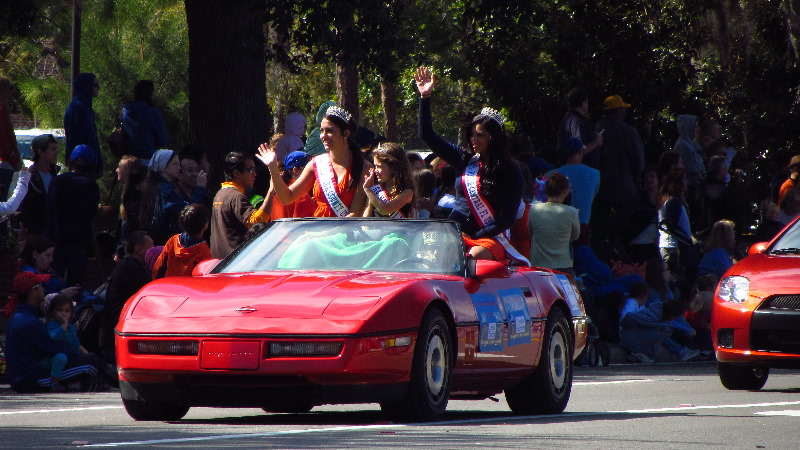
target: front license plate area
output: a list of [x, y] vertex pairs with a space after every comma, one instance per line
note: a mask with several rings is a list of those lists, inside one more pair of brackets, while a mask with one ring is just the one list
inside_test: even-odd
[[201, 369], [224, 369], [253, 370], [258, 369], [260, 360], [260, 342], [256, 341], [202, 341], [201, 364]]

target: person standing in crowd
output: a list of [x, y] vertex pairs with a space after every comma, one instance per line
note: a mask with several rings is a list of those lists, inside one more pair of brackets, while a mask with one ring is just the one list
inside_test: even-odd
[[597, 243], [608, 239], [624, 244], [624, 237], [617, 234], [628, 227], [631, 218], [636, 211], [638, 190], [637, 182], [644, 167], [644, 156], [642, 140], [635, 128], [624, 122], [626, 112], [631, 106], [618, 95], [611, 95], [604, 100], [603, 116], [594, 129], [604, 134], [600, 157], [600, 184], [594, 204], [591, 225], [593, 238]]
[[154, 264], [153, 279], [175, 276], [191, 276], [194, 267], [199, 263], [208, 259], [212, 259], [210, 248], [204, 239], [204, 235], [209, 226], [210, 213], [207, 207], [201, 204], [190, 204], [181, 211], [179, 218], [182, 233], [174, 235], [168, 240]]
[[687, 114], [677, 116], [676, 124], [679, 136], [673, 148], [681, 157], [687, 178], [690, 198], [705, 178], [705, 168], [704, 159], [700, 145], [695, 141], [699, 128], [697, 116]]
[[249, 227], [256, 223], [262, 222], [267, 217], [266, 210], [270, 202], [264, 201], [258, 209], [253, 207], [246, 196], [246, 192], [254, 187], [256, 167], [253, 158], [238, 152], [229, 152], [225, 159], [223, 168], [225, 179], [213, 200], [211, 218], [211, 252], [214, 258], [222, 259], [232, 252], [236, 247], [242, 243]]
[[626, 237], [627, 252], [635, 263], [640, 263], [659, 256], [658, 245], [658, 206], [660, 187], [657, 167], [651, 166], [644, 169], [641, 175], [640, 189], [635, 211], [628, 226], [621, 234]]
[[8, 78], [0, 77], [0, 201], [5, 201], [8, 197], [10, 187], [14, 172], [22, 169], [21, 157], [19, 152], [13, 127], [10, 118], [10, 104], [12, 97], [12, 83]]
[[662, 257], [667, 263], [670, 257], [678, 258], [690, 279], [696, 268], [699, 260], [692, 260], [696, 257], [690, 247], [694, 247], [694, 239], [691, 230], [687, 206], [685, 198], [687, 188], [685, 175], [680, 174], [666, 176], [662, 185], [659, 203], [658, 221], [659, 225], [659, 246]]
[[311, 130], [306, 141], [303, 151], [311, 157], [313, 157], [325, 153], [325, 148], [321, 140], [321, 130], [320, 126], [322, 121], [327, 113], [328, 109], [332, 106], [336, 106], [336, 103], [332, 101], [327, 101], [320, 105], [315, 117], [315, 128]]
[[[8, 325], [5, 348], [11, 387], [16, 392], [22, 393], [48, 391], [55, 382], [64, 385], [74, 381], [84, 381], [89, 391], [100, 390], [105, 385], [104, 364], [95, 354], [83, 354], [65, 342], [56, 342], [51, 339], [46, 325], [41, 321], [42, 315], [41, 306], [46, 295], [42, 285], [48, 281], [50, 276], [25, 271], [17, 274], [11, 282], [12, 294], [18, 297], [19, 305]], [[43, 366], [45, 360], [62, 352], [68, 359], [59, 379], [54, 380]]]
[[361, 150], [354, 142], [357, 125], [349, 112], [337, 106], [330, 106], [321, 121], [320, 136], [325, 152], [314, 157], [294, 183], [288, 186], [281, 177], [276, 151], [268, 143], [260, 144], [258, 157], [269, 169], [271, 182], [277, 198], [285, 205], [293, 203], [310, 190], [317, 205], [313, 217], [329, 217], [362, 216], [368, 198], [361, 187], [361, 181], [372, 166], [364, 160]]
[[566, 163], [560, 167], [549, 172], [548, 176], [554, 173], [561, 173], [567, 177], [571, 186], [571, 203], [578, 211], [581, 230], [577, 245], [588, 245], [590, 234], [590, 222], [594, 200], [601, 184], [601, 176], [600, 171], [582, 163], [584, 155], [589, 151], [577, 137], [570, 137], [563, 143], [562, 150], [566, 158]]
[[142, 195], [141, 192], [141, 186], [147, 175], [147, 169], [141, 162], [138, 157], [127, 155], [120, 160], [117, 171], [118, 177], [118, 181], [122, 187], [122, 191], [120, 211], [120, 224], [119, 241], [123, 241], [130, 232], [142, 229], [139, 219], [139, 215]]
[[73, 82], [73, 98], [67, 107], [64, 116], [64, 127], [66, 142], [66, 149], [65, 160], [68, 164], [73, 150], [79, 145], [86, 145], [92, 149], [95, 160], [87, 162], [93, 167], [92, 175], [97, 179], [103, 172], [104, 165], [97, 131], [95, 113], [93, 109], [93, 98], [97, 96], [101, 85], [93, 73], [80, 73]]
[[564, 145], [570, 137], [578, 137], [586, 147], [586, 151], [584, 155], [584, 163], [590, 167], [599, 170], [600, 154], [598, 148], [603, 142], [603, 135], [596, 133], [590, 122], [586, 117], [589, 111], [589, 97], [587, 91], [582, 88], [578, 87], [571, 90], [568, 94], [567, 98], [568, 110], [562, 119], [558, 127], [557, 136], [557, 146], [559, 154], [563, 154], [565, 149]]
[[407, 218], [416, 217], [416, 189], [409, 161], [404, 150], [398, 143], [380, 143], [372, 153], [374, 161], [373, 167], [364, 179], [363, 188], [369, 200], [369, 203], [364, 213], [364, 217], [398, 217]]
[[790, 159], [789, 166], [789, 175], [781, 185], [779, 190], [778, 199], [778, 205], [782, 205], [786, 194], [791, 190], [795, 190], [800, 189], [798, 185], [798, 177], [800, 177], [800, 155], [795, 155]]
[[283, 161], [289, 153], [300, 150], [303, 150], [304, 146], [303, 136], [305, 135], [306, 123], [306, 118], [301, 114], [297, 112], [293, 112], [288, 114], [285, 120], [284, 132], [280, 139], [276, 142], [275, 149], [279, 161]]
[[57, 142], [52, 134], [44, 134], [33, 139], [31, 145], [34, 163], [31, 168], [31, 177], [28, 192], [21, 204], [19, 219], [21, 224], [19, 248], [23, 247], [26, 236], [44, 234], [46, 230], [46, 198], [51, 182], [58, 175], [57, 157], [58, 147]]
[[180, 232], [180, 227], [178, 223], [178, 214], [190, 203], [202, 203], [206, 196], [206, 188], [207, 179], [205, 173], [201, 172], [198, 175], [198, 181], [190, 201], [183, 200], [176, 186], [181, 174], [181, 164], [177, 154], [171, 150], [162, 149], [155, 152], [150, 162], [148, 175], [142, 186], [142, 199], [139, 214], [140, 225], [146, 229], [157, 246], [163, 245], [171, 236]]
[[571, 243], [579, 237], [580, 233], [579, 212], [576, 208], [563, 204], [570, 191], [570, 180], [564, 175], [558, 172], [554, 172], [548, 177], [545, 187], [548, 202], [532, 204], [528, 216], [528, 226], [531, 240], [530, 255], [531, 265], [553, 269], [568, 273], [574, 276], [572, 249]]
[[724, 219], [733, 219], [738, 210], [730, 197], [728, 189], [729, 169], [726, 157], [722, 155], [716, 155], [709, 158], [707, 176], [698, 189], [696, 203], [698, 207], [693, 228], [697, 230], [697, 236], [706, 236], [717, 221]]
[[153, 240], [143, 231], [134, 231], [127, 238], [125, 245], [125, 257], [117, 265], [112, 273], [108, 284], [105, 302], [101, 314], [101, 321], [98, 342], [102, 357], [110, 364], [116, 365], [114, 330], [118, 322], [122, 310], [128, 299], [152, 279], [151, 274], [145, 267], [145, 255], [149, 249], [153, 247]]
[[123, 104], [122, 111], [122, 123], [126, 153], [138, 157], [146, 166], [150, 159], [157, 149], [165, 147], [168, 142], [168, 134], [161, 114], [154, 106], [154, 82], [150, 80], [140, 80], [135, 83], [133, 90], [133, 100]]
[[69, 158], [69, 172], [60, 174], [52, 181], [47, 196], [48, 235], [55, 241], [56, 250], [53, 268], [65, 277], [68, 285], [74, 286], [82, 284], [87, 267], [89, 255], [93, 248], [94, 241], [93, 222], [100, 200], [100, 191], [96, 181], [96, 168], [94, 164], [98, 159], [93, 148], [84, 144], [76, 146]]
[[521, 208], [524, 183], [519, 167], [510, 155], [510, 147], [504, 128], [505, 118], [496, 110], [485, 108], [462, 128], [462, 142], [469, 143], [469, 148], [464, 149], [443, 139], [433, 128], [431, 109], [431, 99], [435, 83], [434, 75], [428, 67], [419, 67], [414, 75], [420, 97], [418, 124], [418, 134], [431, 151], [455, 168], [458, 175], [456, 182], [456, 197], [453, 210], [448, 218], [460, 223], [465, 246], [473, 259], [487, 259], [529, 266], [529, 261], [512, 246], [505, 234], [513, 225]]

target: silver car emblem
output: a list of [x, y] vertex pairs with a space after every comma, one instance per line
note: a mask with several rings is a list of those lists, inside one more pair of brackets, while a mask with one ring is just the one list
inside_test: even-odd
[[258, 311], [258, 309], [254, 307], [250, 306], [243, 306], [245, 307], [240, 307], [235, 310], [238, 312], [247, 313], [251, 313], [257, 311]]

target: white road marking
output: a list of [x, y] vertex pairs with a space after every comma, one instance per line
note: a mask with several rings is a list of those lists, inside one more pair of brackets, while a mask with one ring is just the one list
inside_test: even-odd
[[619, 384], [639, 383], [646, 382], [652, 382], [656, 380], [650, 379], [634, 379], [632, 380], [605, 381], [589, 382], [573, 382], [573, 386], [596, 385]]
[[[519, 416], [497, 417], [421, 423], [411, 425], [407, 424], [381, 424], [358, 426], [347, 426], [323, 428], [279, 431], [256, 433], [221, 435], [214, 435], [180, 438], [122, 442], [86, 445], [86, 447], [113, 447], [137, 445], [144, 445], [167, 444], [184, 442], [265, 437], [328, 432], [393, 429], [402, 428], [414, 428], [422, 426], [435, 426], [458, 425], [493, 422], [523, 421], [539, 418], [546, 418], [553, 419], [553, 415], [532, 415], [530, 416]], [[564, 413], [560, 417], [568, 418], [574, 417], [601, 416], [611, 414], [629, 414], [695, 410], [733, 408], [749, 408], [800, 405], [800, 401], [791, 401], [789, 402], [778, 402], [732, 405], [701, 405], [633, 410]]]
[[96, 407], [85, 407], [67, 408], [59, 409], [37, 410], [24, 410], [12, 411], [0, 412], [0, 415], [32, 414], [43, 413], [73, 412], [74, 411], [100, 410], [109, 409], [122, 409], [124, 406], [98, 406]]
[[780, 411], [772, 411], [756, 412], [755, 415], [776, 416], [796, 416], [800, 417], [800, 410], [784, 410]]

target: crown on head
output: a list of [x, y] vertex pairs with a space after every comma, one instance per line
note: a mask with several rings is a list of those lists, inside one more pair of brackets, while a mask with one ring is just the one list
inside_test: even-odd
[[338, 117], [346, 122], [350, 122], [351, 118], [352, 118], [351, 114], [344, 109], [338, 106], [333, 105], [329, 107], [326, 112], [326, 115], [330, 115]]
[[506, 119], [500, 112], [492, 108], [484, 107], [479, 114], [484, 115], [489, 117], [500, 125], [501, 127], [504, 126]]

